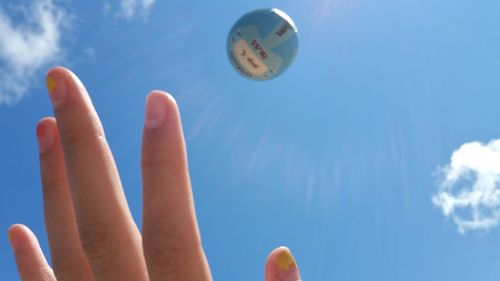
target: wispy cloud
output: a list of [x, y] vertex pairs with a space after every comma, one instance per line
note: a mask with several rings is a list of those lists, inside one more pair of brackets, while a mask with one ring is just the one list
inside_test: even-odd
[[121, 0], [120, 11], [120, 15], [124, 17], [129, 19], [134, 17], [135, 15], [139, 15], [146, 16], [153, 5], [155, 1], [156, 0]]
[[62, 32], [69, 26], [69, 17], [64, 10], [53, 4], [52, 0], [35, 0], [30, 7], [26, 8], [17, 7], [13, 10], [21, 15], [14, 20], [13, 16], [9, 14], [0, 6], [0, 105], [5, 104], [13, 104], [26, 95], [39, 71], [46, 66], [60, 60], [64, 52], [61, 43]]
[[452, 219], [458, 227], [459, 232], [464, 233], [469, 230], [487, 230], [499, 224], [500, 220], [500, 138], [487, 144], [483, 144], [479, 142], [466, 143], [453, 153], [449, 164], [439, 169], [439, 191], [432, 198], [434, 204], [440, 208], [445, 216]]

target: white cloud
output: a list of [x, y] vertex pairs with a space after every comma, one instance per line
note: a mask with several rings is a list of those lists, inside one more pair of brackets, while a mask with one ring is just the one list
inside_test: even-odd
[[142, 14], [140, 15], [146, 16], [153, 5], [155, 1], [156, 0], [121, 0], [120, 11], [120, 15], [124, 17], [129, 19], [133, 17], [137, 14]]
[[483, 144], [479, 142], [466, 143], [453, 153], [451, 159], [451, 163], [439, 169], [440, 178], [439, 185], [439, 191], [432, 199], [434, 204], [440, 208], [445, 216], [452, 219], [457, 226], [459, 231], [463, 233], [469, 230], [487, 230], [499, 224], [500, 220], [500, 138], [487, 144]]
[[17, 7], [17, 11], [24, 17], [22, 22], [16, 21], [0, 7], [0, 105], [5, 104], [13, 104], [26, 95], [39, 71], [44, 67], [55, 62], [60, 61], [63, 54], [63, 50], [61, 46], [61, 38], [63, 30], [68, 27], [69, 23], [68, 16], [63, 9], [56, 7], [51, 0], [35, 0], [30, 7], [26, 8]]

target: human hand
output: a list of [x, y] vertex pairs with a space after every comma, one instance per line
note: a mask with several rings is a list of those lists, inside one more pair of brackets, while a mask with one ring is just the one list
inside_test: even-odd
[[[42, 119], [37, 126], [46, 228], [51, 252], [53, 270], [48, 264], [33, 233], [23, 225], [14, 225], [9, 230], [9, 236], [14, 252], [19, 273], [23, 281], [131, 280], [136, 281], [182, 280], [197, 281], [212, 280], [210, 270], [202, 246], [193, 203], [185, 146], [178, 108], [173, 98], [164, 92], [154, 91], [147, 98], [142, 150], [143, 198], [143, 231], [139, 231], [130, 213], [114, 161], [106, 140], [102, 126], [84, 86], [71, 71], [58, 67], [50, 70], [47, 76], [47, 84], [56, 118], [49, 117]], [[300, 281], [300, 273], [288, 248], [280, 247], [271, 252], [266, 263], [265, 281]]]

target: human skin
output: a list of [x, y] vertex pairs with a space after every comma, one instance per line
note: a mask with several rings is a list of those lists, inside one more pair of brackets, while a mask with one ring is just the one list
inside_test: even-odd
[[[161, 91], [153, 91], [147, 97], [142, 149], [143, 203], [143, 225], [140, 231], [131, 216], [112, 154], [107, 143], [101, 123], [85, 87], [71, 70], [56, 66], [47, 73], [47, 87], [54, 109], [55, 117], [42, 118], [37, 127], [46, 229], [52, 258], [52, 268], [48, 265], [35, 236], [25, 225], [15, 224], [7, 231], [22, 281], [93, 281], [109, 281], [114, 280], [149, 281], [188, 280], [207, 281], [212, 279], [210, 269], [204, 253], [198, 228], [192, 195], [186, 152], [179, 111], [175, 101], [171, 95]], [[290, 251], [284, 246], [270, 252], [265, 267], [265, 281], [296, 281], [301, 279], [296, 263]]]

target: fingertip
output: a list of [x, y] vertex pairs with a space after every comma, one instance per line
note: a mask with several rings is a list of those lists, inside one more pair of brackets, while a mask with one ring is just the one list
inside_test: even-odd
[[49, 69], [46, 74], [46, 85], [49, 92], [50, 93], [54, 92], [55, 89], [57, 85], [57, 81], [62, 79], [65, 80], [72, 74], [71, 70], [65, 67], [61, 66], [56, 66]]
[[59, 67], [50, 68], [46, 75], [46, 85], [49, 95], [54, 107], [62, 103], [67, 95], [68, 89], [68, 83], [67, 78], [70, 71], [63, 67]]
[[14, 252], [16, 252], [21, 248], [22, 248], [23, 241], [29, 240], [33, 238], [37, 239], [36, 238], [32, 231], [26, 226], [22, 224], [13, 224], [8, 230], [8, 238], [12, 248]]
[[282, 245], [284, 246], [280, 246], [276, 248], [272, 251], [271, 252], [269, 255], [269, 257], [273, 256], [278, 253], [283, 252], [290, 252], [290, 249], [286, 246]]
[[297, 267], [296, 264], [295, 260], [289, 248], [285, 246], [281, 246], [276, 248], [268, 255], [268, 262], [272, 265], [278, 266], [281, 270], [285, 271], [289, 269], [291, 265], [292, 266]]
[[55, 124], [55, 118], [50, 116], [45, 116], [47, 117], [43, 117], [38, 121], [39, 125], [41, 123], [51, 123]]
[[268, 256], [266, 267], [266, 281], [296, 281], [301, 280], [300, 273], [296, 262], [294, 257], [289, 248], [285, 246], [281, 246], [273, 250]]
[[63, 66], [56, 66], [49, 68], [47, 71], [46, 76], [50, 76], [54, 74], [64, 74], [69, 72], [71, 71], [67, 68]]
[[172, 95], [164, 91], [158, 90], [152, 90], [146, 99], [145, 127], [148, 129], [155, 129], [161, 127], [169, 118], [169, 113], [175, 110], [176, 106], [176, 102]]
[[57, 128], [56, 127], [56, 122], [54, 118], [52, 117], [44, 117], [39, 121], [36, 129], [36, 133], [39, 146], [39, 150], [40, 154], [44, 153], [46, 151], [51, 147], [54, 142]]
[[8, 232], [13, 234], [14, 235], [25, 235], [27, 232], [28, 234], [32, 233], [30, 229], [26, 226], [22, 224], [13, 224], [13, 225], [9, 227]]
[[176, 106], [176, 101], [174, 97], [169, 93], [165, 91], [161, 90], [153, 90], [148, 94], [147, 99], [147, 101], [150, 100], [150, 99], [159, 101], [160, 100], [166, 104], [170, 106], [172, 105]]
[[34, 236], [34, 234], [31, 230], [30, 228], [23, 224], [14, 224], [9, 228], [9, 232], [13, 232], [17, 235], [28, 236]]
[[52, 270], [49, 266], [41, 250], [37, 239], [35, 235], [27, 226], [20, 224], [13, 224], [8, 230], [9, 240], [13, 249], [13, 250], [21, 280], [55, 280], [55, 278]]
[[47, 116], [49, 117], [44, 117], [39, 120], [37, 124], [37, 136], [39, 132], [38, 131], [40, 126], [49, 127], [52, 129], [57, 130], [57, 122], [55, 118], [53, 117]]
[[56, 78], [60, 78], [66, 80], [66, 82], [70, 82], [73, 81], [78, 84], [82, 84], [80, 80], [76, 74], [70, 69], [63, 66], [56, 66], [49, 69], [46, 74], [46, 77], [55, 79]]

